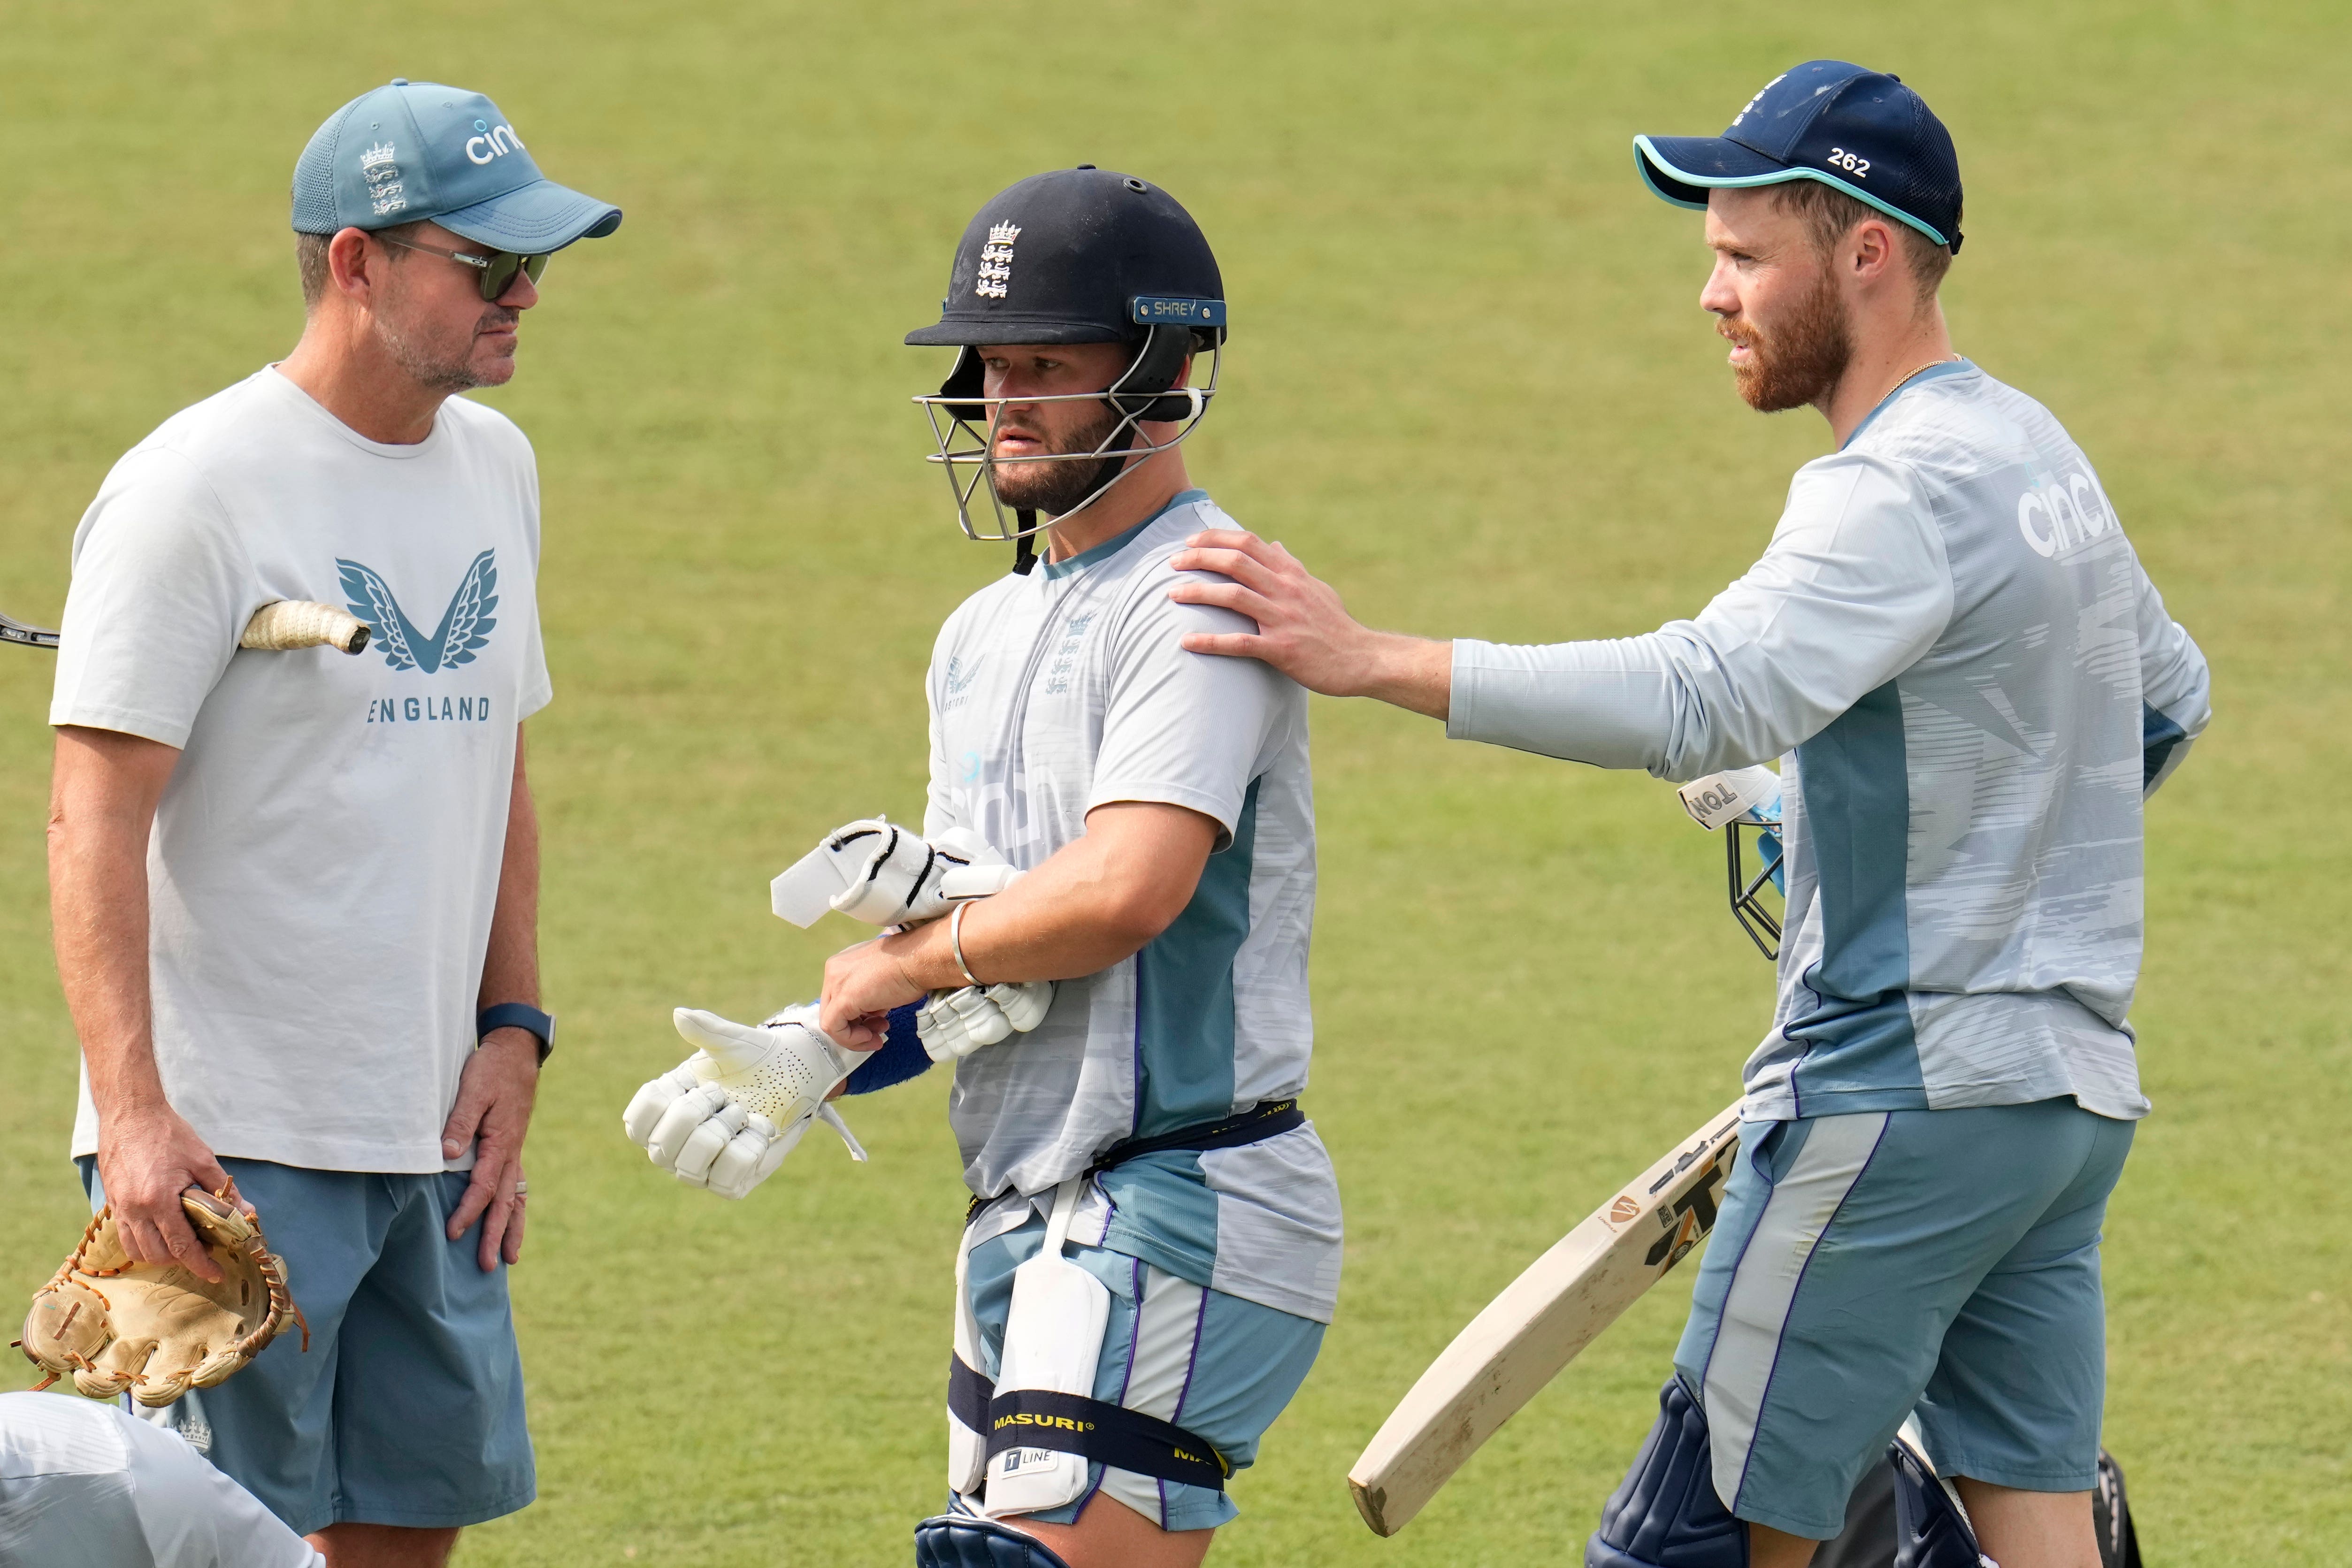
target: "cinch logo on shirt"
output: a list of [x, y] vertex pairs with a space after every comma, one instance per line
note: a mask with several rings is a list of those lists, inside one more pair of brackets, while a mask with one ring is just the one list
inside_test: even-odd
[[365, 564], [337, 558], [341, 585], [349, 597], [348, 611], [370, 626], [374, 645], [383, 648], [388, 666], [394, 671], [416, 669], [426, 674], [472, 662], [497, 623], [491, 613], [497, 606], [494, 550], [486, 549], [473, 559], [436, 630], [428, 634], [409, 620], [382, 577]]
[[2018, 526], [2026, 543], [2041, 556], [2049, 558], [2105, 535], [2116, 522], [2095, 482], [2079, 469], [2026, 490], [2018, 503]]

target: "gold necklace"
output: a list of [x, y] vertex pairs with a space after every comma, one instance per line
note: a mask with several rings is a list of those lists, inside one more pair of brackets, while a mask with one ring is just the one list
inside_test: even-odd
[[1927, 361], [1905, 373], [1889, 389], [1886, 394], [1890, 396], [1915, 377], [1939, 365], [1957, 361], [1960, 357], [1954, 353]]

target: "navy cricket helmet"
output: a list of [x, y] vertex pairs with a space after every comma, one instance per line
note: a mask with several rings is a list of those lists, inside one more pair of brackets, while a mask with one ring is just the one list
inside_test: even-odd
[[[907, 333], [908, 345], [956, 347], [961, 350], [938, 394], [914, 399], [929, 413], [940, 448], [929, 459], [946, 466], [966, 537], [986, 540], [1024, 540], [1045, 526], [1026, 511], [1010, 527], [1000, 505], [993, 530], [975, 527], [969, 505], [994, 465], [991, 436], [1003, 404], [1085, 399], [1105, 402], [1119, 417], [1109, 435], [1092, 451], [1024, 460], [1103, 462], [1113, 470], [1072, 512], [1097, 498], [1139, 459], [1179, 444], [1196, 426], [1215, 390], [1214, 360], [1206, 387], [1175, 388], [1190, 356], [1220, 351], [1228, 324], [1221, 275], [1206, 236], [1171, 194], [1139, 177], [1084, 165], [1030, 176], [996, 194], [973, 216], [958, 245], [938, 323]], [[1099, 392], [1013, 400], [985, 398], [981, 345], [1126, 343], [1135, 350], [1124, 371]], [[1155, 444], [1135, 428], [1143, 422], [1181, 423], [1173, 438]]]

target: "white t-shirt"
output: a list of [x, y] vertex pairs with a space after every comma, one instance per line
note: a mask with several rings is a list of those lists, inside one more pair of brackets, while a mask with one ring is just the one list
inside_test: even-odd
[[[50, 722], [128, 732], [182, 748], [149, 844], [155, 1055], [168, 1098], [216, 1153], [313, 1168], [418, 1173], [471, 1166], [441, 1157], [439, 1134], [468, 1054], [503, 850], [519, 723], [551, 700], [534, 595], [540, 543], [536, 466], [528, 441], [506, 417], [459, 397], [446, 401], [425, 442], [390, 446], [362, 438], [270, 368], [171, 418], [116, 465], [78, 528]], [[281, 598], [345, 604], [376, 631], [364, 653], [239, 651], [237, 636], [257, 608]], [[85, 1075], [72, 1151], [94, 1153], [98, 1131]]]

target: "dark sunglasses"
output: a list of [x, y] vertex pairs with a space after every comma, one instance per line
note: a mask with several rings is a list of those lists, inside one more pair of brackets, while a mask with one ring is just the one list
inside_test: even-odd
[[535, 286], [544, 272], [550, 257], [547, 254], [526, 255], [494, 249], [486, 255], [455, 251], [379, 235], [373, 236], [384, 243], [446, 258], [478, 269], [480, 292], [483, 300], [494, 302], [507, 291], [518, 272], [524, 273]]

